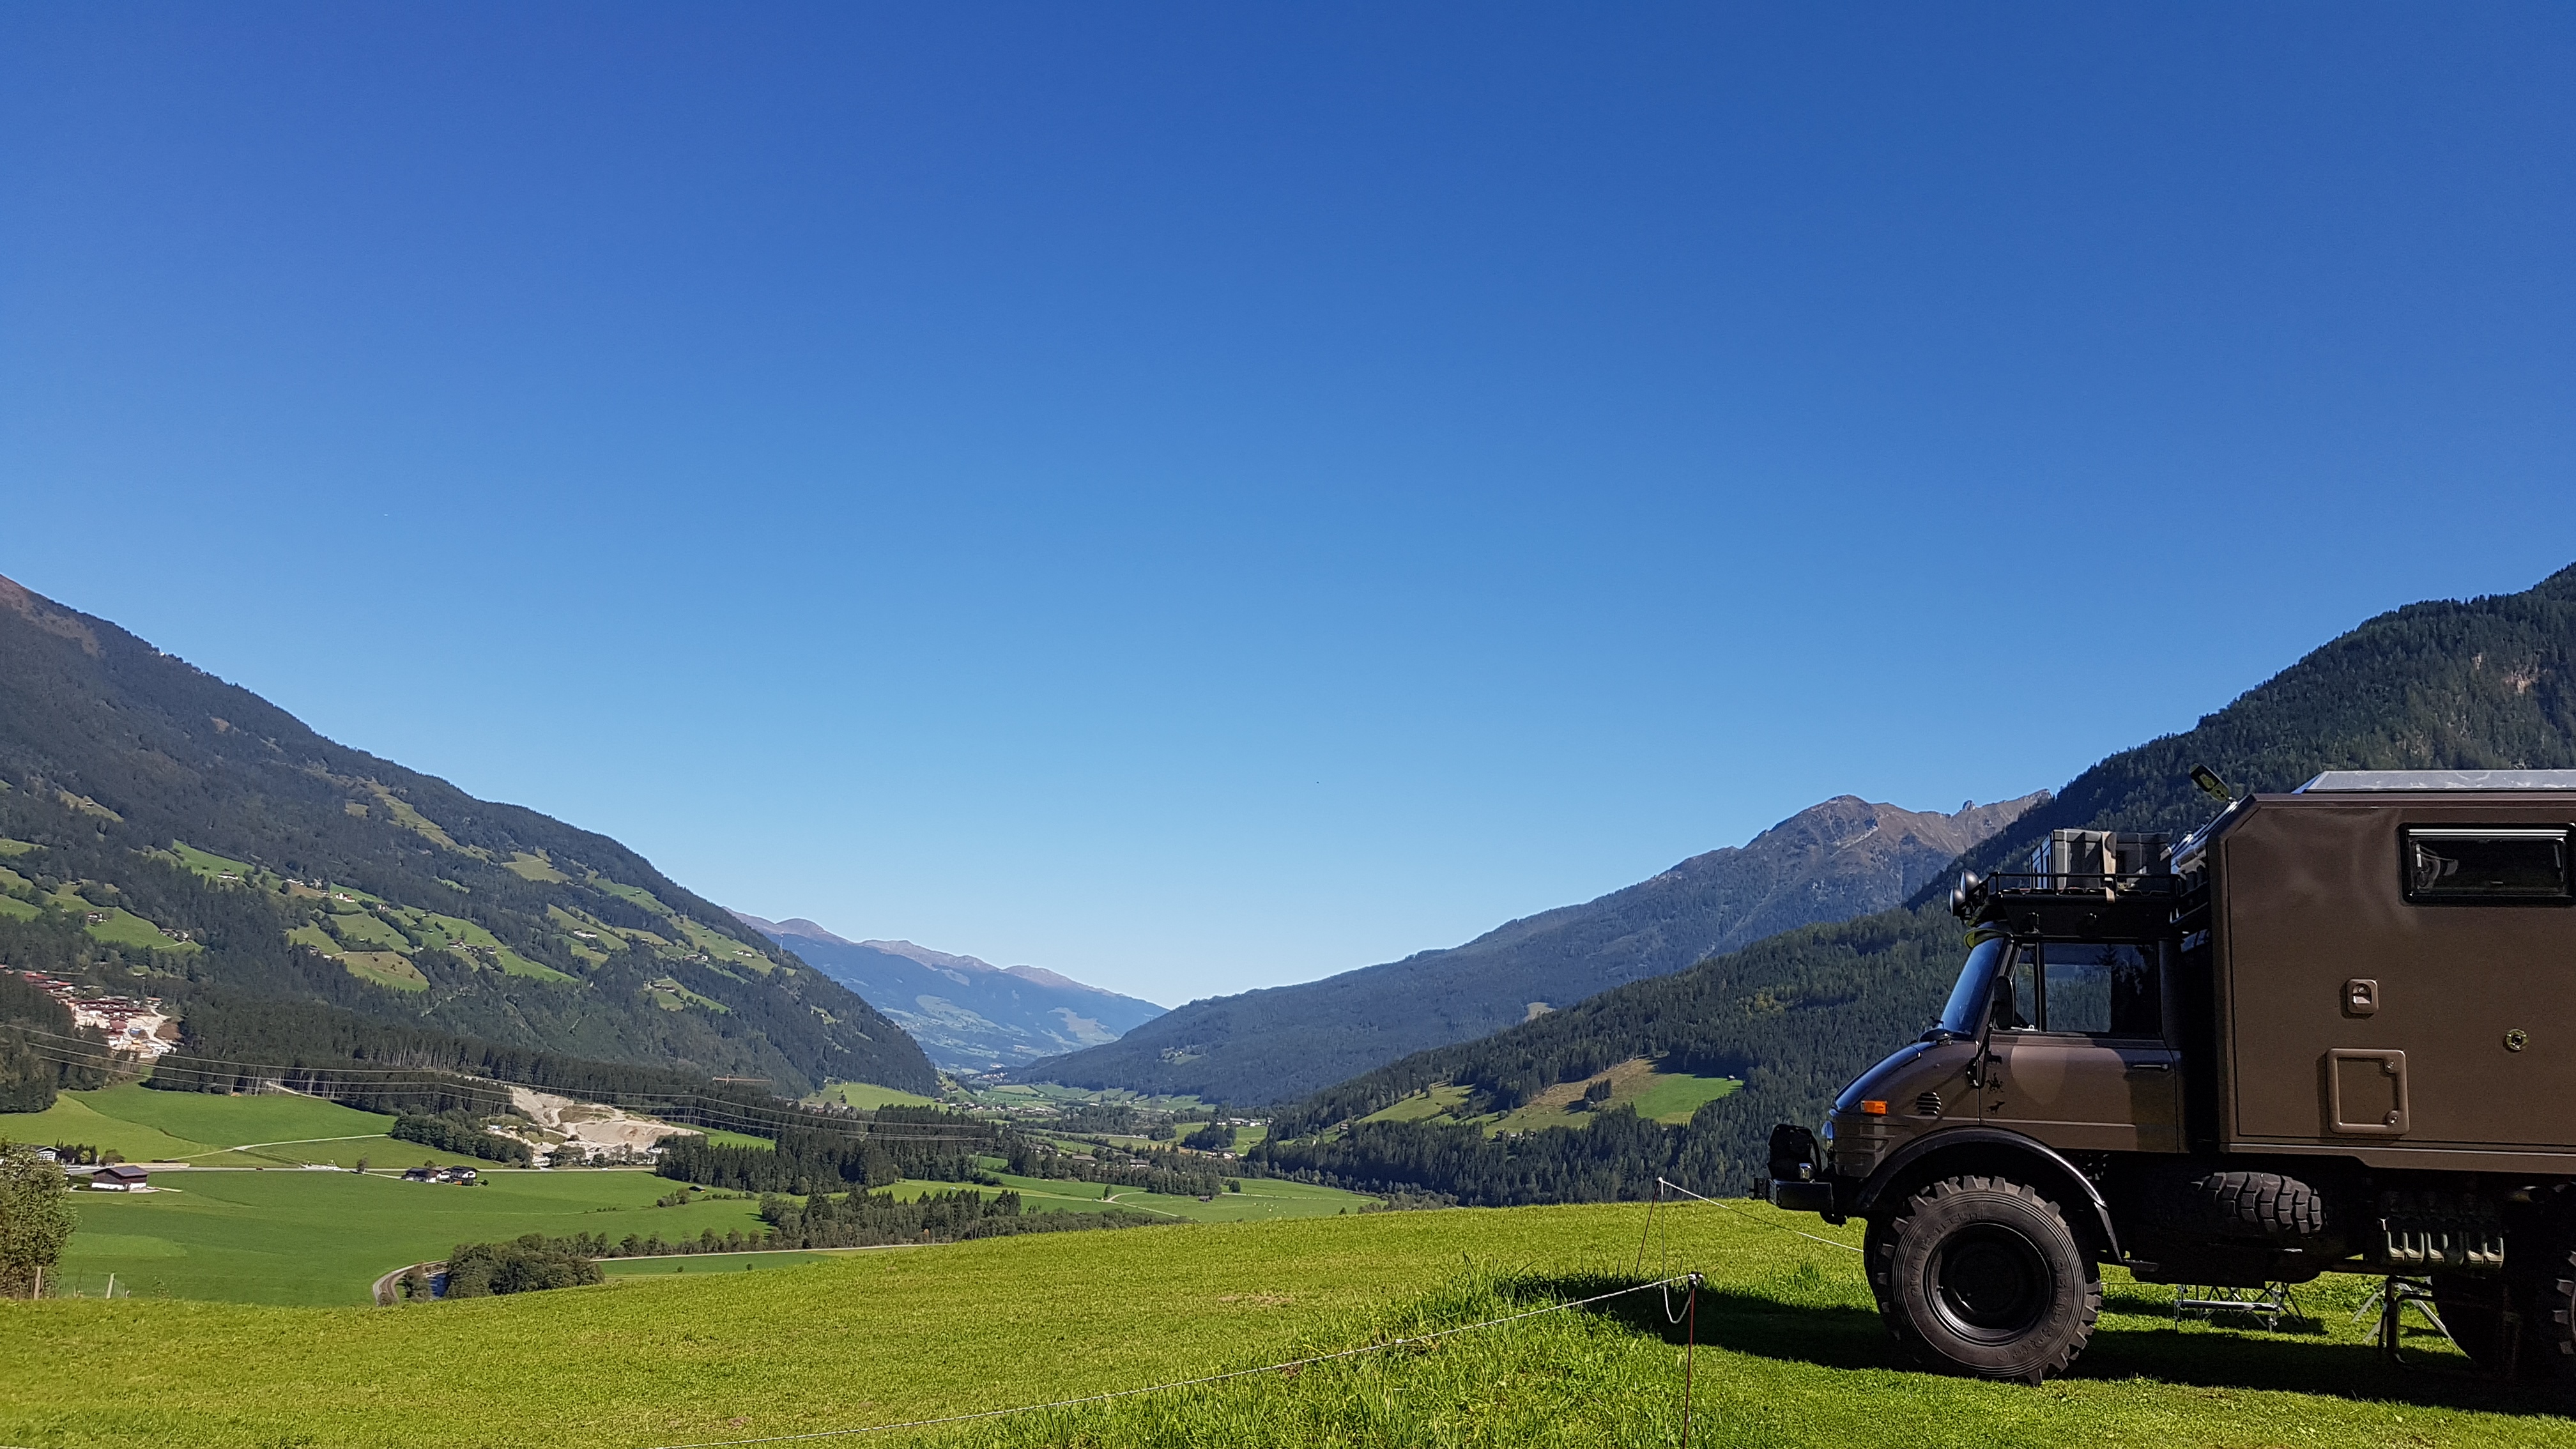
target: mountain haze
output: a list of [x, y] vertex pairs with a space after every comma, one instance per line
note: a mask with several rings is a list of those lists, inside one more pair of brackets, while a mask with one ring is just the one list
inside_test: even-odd
[[1882, 910], [1905, 899], [1958, 858], [2047, 798], [2044, 793], [1943, 814], [1914, 812], [1845, 795], [1809, 808], [1739, 846], [1697, 855], [1644, 882], [1587, 902], [1512, 921], [1468, 943], [1311, 982], [1191, 1003], [1140, 1027], [1114, 1043], [1033, 1064], [1015, 1075], [1085, 1088], [1119, 1087], [1249, 1104], [1292, 1098], [1424, 1048], [1484, 1036], [1627, 982], [1680, 970], [1710, 956], [1791, 927]]
[[939, 952], [904, 941], [849, 941], [802, 917], [775, 922], [735, 911], [736, 918], [784, 946], [852, 990], [904, 1028], [942, 1070], [985, 1073], [1108, 1042], [1165, 1012], [1159, 1005], [1076, 982], [1057, 973], [1030, 966], [995, 967], [976, 958]]
[[[1634, 1195], [1650, 1189], [1656, 1172], [1677, 1172], [1695, 1185], [1744, 1187], [1758, 1170], [1773, 1122], [1817, 1123], [1840, 1087], [1934, 1018], [1959, 966], [1964, 933], [1945, 908], [1946, 870], [1904, 908], [1775, 936], [1681, 972], [1612, 989], [1576, 1007], [1480, 1040], [1425, 1051], [1322, 1091], [1282, 1113], [1274, 1129], [1283, 1138], [1350, 1123], [1347, 1133], [1280, 1148], [1280, 1166], [1493, 1203]], [[2205, 762], [2240, 788], [2279, 793], [2330, 769], [2531, 769], [2576, 767], [2576, 566], [2518, 594], [2414, 604], [2366, 621], [2182, 732], [2109, 756], [1968, 854], [1987, 865], [2018, 857], [2052, 827], [2188, 830], [2218, 809], [2188, 781], [2190, 766]], [[1492, 1141], [1474, 1127], [1360, 1120], [1434, 1084], [1466, 1088], [1465, 1115], [1501, 1107], [1642, 1057], [1685, 1071], [1742, 1077], [1744, 1089], [1701, 1107], [1685, 1129], [1634, 1123], [1594, 1138], [1585, 1127]]]
[[928, 1091], [936, 1076], [917, 1044], [854, 994], [667, 877], [622, 844], [524, 808], [478, 800], [445, 781], [328, 740], [250, 691], [217, 679], [117, 628], [0, 579], [0, 961], [187, 1002], [209, 992], [297, 1006], [279, 1018], [308, 1019], [317, 1005], [400, 1026], [580, 1058], [760, 1079], [795, 1093], [833, 1077]]

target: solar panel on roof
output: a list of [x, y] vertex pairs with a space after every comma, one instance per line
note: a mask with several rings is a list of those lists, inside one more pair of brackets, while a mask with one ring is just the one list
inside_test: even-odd
[[2440, 770], [2328, 771], [2319, 774], [2299, 788], [2298, 793], [2428, 792], [2440, 791], [2576, 791], [2576, 770], [2545, 769], [2537, 770]]

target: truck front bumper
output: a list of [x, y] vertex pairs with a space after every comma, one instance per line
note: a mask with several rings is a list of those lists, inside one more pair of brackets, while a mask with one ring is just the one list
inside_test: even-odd
[[1835, 1183], [1830, 1178], [1807, 1180], [1774, 1178], [1770, 1185], [1770, 1199], [1775, 1206], [1787, 1211], [1810, 1212], [1829, 1217], [1837, 1216]]

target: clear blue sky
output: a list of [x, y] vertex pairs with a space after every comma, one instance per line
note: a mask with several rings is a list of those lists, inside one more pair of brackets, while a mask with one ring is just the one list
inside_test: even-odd
[[1942, 810], [2060, 783], [2104, 753], [2188, 724], [2360, 618], [2413, 599], [2519, 589], [2576, 558], [2576, 12], [2562, 6], [863, 6], [10, 4], [0, 24], [0, 571], [259, 691], [338, 739], [619, 837], [720, 902], [1067, 973], [1167, 1002], [1388, 960], [1633, 881], [1839, 792]]

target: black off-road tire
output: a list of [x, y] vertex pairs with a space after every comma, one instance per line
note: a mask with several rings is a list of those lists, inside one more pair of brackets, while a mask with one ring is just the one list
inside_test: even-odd
[[1992, 1176], [1960, 1176], [1929, 1185], [1913, 1194], [1893, 1216], [1872, 1221], [1865, 1242], [1869, 1272], [1884, 1322], [1900, 1346], [1935, 1367], [1983, 1378], [2036, 1384], [2068, 1367], [2089, 1341], [2103, 1301], [2098, 1266], [2056, 1203], [2031, 1185]]
[[[2507, 1350], [2505, 1313], [2508, 1306], [2527, 1310], [2527, 1304], [2512, 1302], [2516, 1298], [2528, 1299], [2528, 1293], [2516, 1293], [2508, 1280], [2495, 1276], [2436, 1272], [2430, 1278], [2434, 1306], [2453, 1341], [2482, 1372], [2504, 1375], [2510, 1366], [2502, 1361]], [[2523, 1364], [2532, 1365], [2537, 1357], [2529, 1351], [2536, 1341], [2527, 1322], [2520, 1333]]]
[[2212, 1173], [2189, 1182], [2183, 1189], [2191, 1215], [2224, 1227], [2225, 1231], [2247, 1233], [2275, 1240], [2292, 1240], [2319, 1235], [2326, 1228], [2325, 1200], [2309, 1183], [2272, 1173], [2234, 1171]]
[[2535, 1261], [2525, 1265], [2512, 1260], [2519, 1243], [2508, 1245], [2508, 1272], [2522, 1290], [2521, 1371], [2525, 1377], [2555, 1385], [2563, 1393], [2576, 1397], [2576, 1234], [2562, 1217], [2552, 1231], [2537, 1235]]

